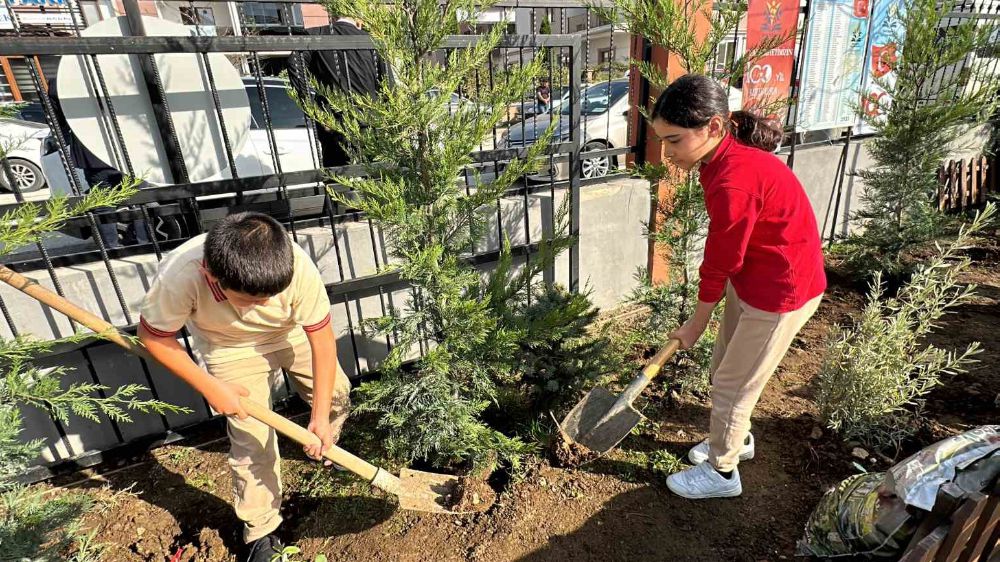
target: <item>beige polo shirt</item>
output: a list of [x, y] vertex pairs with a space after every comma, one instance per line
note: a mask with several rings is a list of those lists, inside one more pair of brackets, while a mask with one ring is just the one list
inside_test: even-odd
[[160, 263], [157, 275], [141, 306], [140, 321], [144, 328], [152, 334], [164, 337], [174, 335], [186, 324], [194, 339], [193, 346], [199, 358], [209, 365], [232, 361], [280, 350], [306, 341], [306, 332], [322, 329], [330, 323], [330, 302], [319, 271], [306, 252], [293, 241], [294, 269], [292, 281], [288, 288], [269, 299], [265, 304], [241, 308], [230, 303], [218, 284], [210, 281], [203, 267], [205, 234], [193, 238], [173, 251]]

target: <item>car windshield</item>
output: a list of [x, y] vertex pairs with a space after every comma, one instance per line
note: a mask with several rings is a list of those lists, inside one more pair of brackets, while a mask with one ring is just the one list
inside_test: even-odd
[[[587, 87], [581, 102], [581, 116], [591, 116], [603, 114], [615, 103], [619, 101], [627, 92], [628, 88], [628, 82], [619, 82], [603, 83]], [[569, 115], [572, 110], [572, 105], [568, 103], [563, 103], [559, 112], [564, 115]]]

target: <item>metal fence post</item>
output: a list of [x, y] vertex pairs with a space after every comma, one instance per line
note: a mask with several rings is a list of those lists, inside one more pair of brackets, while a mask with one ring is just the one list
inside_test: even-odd
[[571, 109], [570, 120], [571, 142], [572, 146], [569, 163], [570, 205], [569, 220], [570, 236], [574, 237], [573, 243], [569, 250], [569, 288], [571, 292], [578, 292], [580, 271], [579, 258], [579, 234], [580, 212], [581, 178], [582, 169], [580, 155], [582, 144], [580, 121], [581, 117], [581, 98], [577, 87], [582, 79], [583, 68], [582, 43], [581, 39], [578, 35], [573, 37], [572, 43], [570, 47], [571, 67], [570, 74], [570, 99]]

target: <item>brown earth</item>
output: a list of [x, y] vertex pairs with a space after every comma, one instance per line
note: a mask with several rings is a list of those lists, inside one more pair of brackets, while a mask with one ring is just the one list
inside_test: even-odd
[[[852, 445], [817, 427], [814, 380], [831, 326], [849, 321], [863, 303], [863, 295], [847, 284], [834, 284], [814, 320], [808, 324], [766, 390], [754, 418], [758, 458], [741, 465], [745, 493], [738, 499], [693, 502], [671, 495], [664, 485], [663, 474], [649, 470], [649, 454], [663, 449], [680, 457], [707, 433], [708, 405], [704, 400], [653, 389], [654, 400], [645, 412], [653, 422], [641, 435], [628, 437], [612, 455], [577, 468], [557, 468], [542, 460], [534, 460], [520, 478], [506, 485], [496, 504], [484, 513], [462, 516], [433, 515], [399, 511], [394, 501], [343, 474], [310, 463], [295, 446], [283, 445], [286, 531], [309, 560], [319, 552], [334, 561], [387, 561], [470, 560], [493, 561], [790, 560], [806, 519], [824, 491], [863, 465], [868, 470], [884, 470], [893, 460], [880, 454], [863, 461], [851, 456]], [[214, 562], [234, 560], [236, 520], [228, 503], [231, 494], [223, 435], [204, 435], [210, 443], [197, 446], [175, 445], [159, 448], [135, 464], [74, 486], [91, 489], [101, 506], [86, 517], [86, 526], [97, 531], [97, 541], [110, 545], [105, 559], [120, 562], [169, 560], [180, 548], [180, 560]], [[976, 299], [945, 319], [932, 341], [940, 346], [960, 347], [979, 340], [985, 350], [971, 372], [950, 379], [927, 398], [924, 431], [895, 458], [947, 435], [996, 420], [1000, 394], [1000, 274], [991, 260], [968, 273], [966, 280], [980, 284]]]

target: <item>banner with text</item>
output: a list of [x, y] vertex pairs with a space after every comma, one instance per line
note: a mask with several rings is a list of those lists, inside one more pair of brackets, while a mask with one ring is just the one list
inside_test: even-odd
[[869, 26], [869, 0], [812, 0], [809, 17], [810, 21], [806, 41], [796, 126], [799, 131], [817, 130], [850, 126], [856, 124], [856, 110], [860, 96]]
[[[865, 63], [864, 80], [861, 91], [861, 106], [867, 119], [876, 119], [881, 117], [891, 100], [883, 87], [876, 83], [876, 79], [891, 87], [894, 80], [894, 67], [902, 52], [902, 41], [905, 35], [904, 20], [907, 6], [903, 0], [874, 0], [870, 23], [871, 37]], [[863, 133], [873, 132], [872, 128], [859, 115], [858, 132]]]
[[743, 108], [778, 118], [784, 114], [785, 107], [779, 104], [788, 98], [793, 78], [795, 36], [798, 17], [799, 0], [749, 0], [747, 20], [747, 51], [757, 48], [768, 41], [775, 41], [786, 38], [781, 44], [771, 49], [757, 60], [748, 62], [743, 79]]

